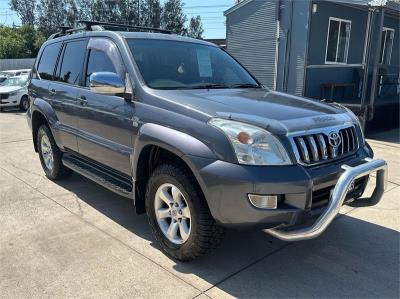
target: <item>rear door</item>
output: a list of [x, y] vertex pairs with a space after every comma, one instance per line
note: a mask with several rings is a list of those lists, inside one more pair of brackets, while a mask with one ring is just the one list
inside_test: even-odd
[[52, 106], [56, 113], [59, 121], [59, 128], [62, 133], [60, 137], [64, 147], [74, 151], [78, 151], [77, 141], [78, 125], [77, 113], [79, 104], [77, 98], [79, 89], [82, 88], [82, 75], [86, 50], [87, 39], [79, 39], [66, 42], [63, 47], [62, 53], [58, 64], [55, 79], [49, 86], [49, 93], [52, 100]]
[[89, 88], [89, 78], [92, 73], [97, 72], [110, 72], [117, 73], [121, 78], [125, 78], [126, 71], [119, 51], [115, 43], [108, 38], [98, 38], [91, 38], [87, 46], [87, 53], [86, 67], [84, 81], [85, 88], [79, 90], [78, 97], [80, 104], [79, 121], [78, 119], [80, 133], [78, 140], [79, 153], [87, 157], [103, 164], [127, 175], [131, 175], [130, 158], [132, 151], [132, 137], [133, 131], [132, 122], [132, 118], [134, 111], [134, 104], [126, 101], [123, 97], [93, 93]]

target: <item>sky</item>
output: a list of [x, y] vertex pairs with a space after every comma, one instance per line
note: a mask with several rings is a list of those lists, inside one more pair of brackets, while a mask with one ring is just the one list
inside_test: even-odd
[[[184, 0], [185, 4], [185, 8], [184, 10], [188, 17], [189, 20], [191, 16], [201, 15], [204, 30], [204, 38], [225, 38], [226, 33], [225, 30], [225, 18], [222, 13], [234, 4], [234, 0]], [[9, 0], [0, 0], [0, 25], [10, 25], [14, 24], [19, 25], [20, 21], [16, 13], [10, 10]], [[162, 4], [166, 0], [161, 0]]]

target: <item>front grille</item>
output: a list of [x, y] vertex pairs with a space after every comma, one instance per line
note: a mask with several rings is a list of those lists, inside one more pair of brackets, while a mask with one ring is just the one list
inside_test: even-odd
[[312, 134], [301, 135], [292, 137], [294, 146], [297, 153], [298, 162], [305, 165], [312, 165], [330, 161], [331, 160], [340, 158], [352, 153], [358, 149], [358, 142], [355, 128], [353, 126], [334, 130], [328, 129], [322, 132], [316, 132]]
[[0, 94], [0, 100], [3, 99], [8, 99], [9, 95], [10, 94]]

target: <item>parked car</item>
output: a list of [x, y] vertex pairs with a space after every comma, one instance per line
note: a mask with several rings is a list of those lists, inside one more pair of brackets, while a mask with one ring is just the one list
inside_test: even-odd
[[29, 107], [28, 88], [27, 90], [28, 82], [28, 76], [16, 76], [14, 77], [10, 77], [6, 79], [0, 87], [0, 112], [5, 107], [20, 107], [20, 110], [27, 111]]
[[0, 86], [3, 85], [4, 82], [7, 78], [15, 76], [29, 76], [31, 69], [21, 69], [19, 70], [11, 70], [1, 71], [0, 74]]
[[[220, 243], [225, 227], [263, 227], [270, 234], [286, 241], [305, 240], [319, 236], [333, 220], [343, 204], [366, 206], [378, 203], [384, 191], [386, 179], [386, 162], [380, 159], [372, 160], [373, 152], [365, 140], [357, 117], [344, 107], [273, 91], [266, 89], [243, 67], [225, 51], [208, 42], [179, 36], [157, 29], [146, 32], [115, 32], [98, 27], [115, 25], [97, 22], [85, 22], [86, 32], [82, 28], [55, 34], [42, 46], [35, 64], [29, 88], [31, 104], [27, 114], [35, 149], [38, 153], [46, 176], [52, 180], [64, 179], [73, 170], [116, 193], [133, 200], [137, 213], [146, 213], [155, 236], [164, 252], [179, 260], [190, 260], [208, 252]], [[375, 192], [368, 198], [360, 198], [366, 187], [370, 172], [377, 172]], [[126, 25], [118, 25], [119, 30]]]

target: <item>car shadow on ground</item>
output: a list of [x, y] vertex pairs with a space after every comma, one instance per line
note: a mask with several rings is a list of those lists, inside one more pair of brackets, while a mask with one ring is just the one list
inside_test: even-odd
[[[342, 297], [398, 298], [399, 293], [398, 279], [399, 275], [399, 233], [391, 229], [341, 214], [322, 236], [314, 240], [292, 243], [287, 243], [277, 240], [261, 230], [227, 230], [225, 239], [219, 248], [210, 254], [190, 263], [175, 261], [174, 270], [186, 274], [193, 274], [213, 286], [217, 285], [218, 290], [235, 297]], [[146, 250], [160, 250], [153, 236], [145, 215], [136, 215], [132, 202], [128, 199], [123, 198], [75, 174], [69, 179], [57, 183], [74, 194], [77, 198], [137, 236], [150, 241], [153, 247]], [[210, 290], [212, 296], [215, 289]], [[217, 292], [214, 296], [221, 295]]]

